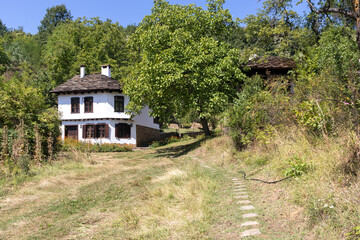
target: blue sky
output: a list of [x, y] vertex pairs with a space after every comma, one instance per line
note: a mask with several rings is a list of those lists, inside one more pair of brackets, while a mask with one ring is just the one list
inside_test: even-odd
[[[138, 24], [144, 16], [150, 14], [153, 4], [153, 0], [66, 0], [15, 0], [9, 1], [1, 0], [0, 18], [5, 25], [9, 28], [17, 28], [20, 26], [24, 27], [24, 32], [29, 32], [33, 34], [37, 33], [37, 28], [46, 13], [46, 9], [53, 6], [61, 4], [65, 4], [67, 8], [75, 19], [79, 17], [98, 17], [102, 20], [110, 19], [114, 22], [119, 22], [122, 26], [126, 26], [130, 24]], [[250, 14], [256, 14], [257, 10], [261, 7], [263, 1], [253, 0], [226, 0], [225, 7], [229, 9], [234, 18], [243, 18]], [[167, 0], [172, 4], [186, 4], [194, 3], [199, 6], [206, 7], [206, 0]], [[301, 6], [297, 6], [296, 9], [301, 12], [307, 8], [304, 2]]]

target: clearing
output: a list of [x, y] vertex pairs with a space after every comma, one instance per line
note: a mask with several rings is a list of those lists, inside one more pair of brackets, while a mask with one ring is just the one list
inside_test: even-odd
[[[293, 227], [299, 224], [297, 215], [291, 215], [294, 221], [287, 222], [282, 220], [283, 214], [278, 208], [267, 208], [264, 203], [269, 204], [283, 194], [276, 191], [274, 195], [264, 190], [264, 186], [256, 183], [245, 182], [248, 193], [250, 202], [256, 209], [249, 211], [240, 210], [239, 199], [234, 198], [237, 194], [232, 178], [242, 179], [234, 169], [222, 167], [220, 163], [226, 151], [221, 154], [210, 151], [224, 139], [218, 138], [207, 140], [197, 138], [172, 144], [161, 148], [122, 153], [93, 153], [90, 158], [79, 162], [63, 160], [42, 168], [42, 172], [19, 186], [0, 196], [0, 239], [239, 239], [245, 230], [251, 230], [255, 221], [262, 234], [248, 239], [302, 239]], [[244, 221], [243, 214], [257, 212], [258, 218]], [[286, 200], [281, 200], [274, 205], [277, 207]], [[271, 219], [281, 221], [274, 224]]]

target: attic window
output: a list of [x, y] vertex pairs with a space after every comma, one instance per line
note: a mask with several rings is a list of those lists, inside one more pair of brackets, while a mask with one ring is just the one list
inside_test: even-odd
[[93, 97], [85, 97], [84, 101], [84, 105], [85, 109], [84, 110], [85, 113], [92, 113], [93, 111]]
[[114, 99], [114, 108], [115, 112], [124, 112], [124, 97], [122, 96], [115, 96]]
[[79, 97], [75, 97], [71, 98], [71, 113], [80, 113], [80, 101]]

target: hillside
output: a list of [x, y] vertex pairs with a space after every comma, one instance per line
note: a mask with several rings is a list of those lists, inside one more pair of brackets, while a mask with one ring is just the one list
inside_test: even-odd
[[244, 183], [255, 212], [259, 215], [256, 220], [261, 233], [256, 239], [343, 239], [359, 221], [359, 183], [357, 178], [350, 178], [339, 168], [345, 162], [339, 162], [343, 153], [337, 142], [332, 140], [317, 143], [316, 147], [300, 137], [289, 134], [286, 139], [279, 138], [265, 148], [258, 146], [239, 152], [235, 152], [229, 137], [221, 136], [206, 140], [201, 138], [174, 143], [160, 148], [124, 153], [95, 153], [83, 161], [62, 160], [50, 166], [38, 169], [37, 175], [17, 187], [2, 194], [0, 201], [0, 236], [5, 239], [41, 239], [45, 238], [64, 239], [74, 238], [91, 239], [102, 239], [106, 238], [129, 239], [239, 239], [247, 228], [240, 225], [244, 222], [234, 191], [233, 178], [243, 178], [237, 171], [245, 170], [249, 177], [267, 180], [272, 180], [284, 177], [284, 170], [290, 167], [291, 156], [306, 156], [303, 161], [312, 167], [308, 172], [296, 178], [270, 185], [252, 181]]

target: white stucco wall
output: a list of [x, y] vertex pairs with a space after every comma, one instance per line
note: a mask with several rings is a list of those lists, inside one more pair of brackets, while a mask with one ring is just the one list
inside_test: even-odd
[[[159, 124], [155, 124], [153, 118], [149, 116], [150, 108], [145, 107], [140, 114], [130, 119], [130, 115], [124, 112], [122, 113], [114, 112], [114, 96], [124, 96], [124, 103], [125, 107], [129, 103], [129, 98], [123, 94], [111, 93], [90, 93], [88, 94], [58, 95], [58, 108], [61, 115], [62, 122], [61, 131], [63, 140], [65, 136], [65, 125], [78, 125], [78, 139], [82, 141], [82, 125], [87, 124], [91, 124], [104, 123], [109, 124], [109, 139], [84, 139], [93, 143], [105, 143], [136, 144], [136, 125], [139, 125], [159, 130]], [[115, 124], [122, 123], [132, 123], [133, 125], [131, 129], [131, 138], [127, 139], [119, 139], [115, 138]], [[84, 97], [93, 97], [93, 113], [84, 113]], [[80, 113], [71, 113], [71, 98], [78, 97], [80, 98]], [[125, 120], [101, 120], [109, 118], [123, 119]], [[78, 121], [84, 119], [93, 119], [90, 121]]]
[[136, 123], [136, 124], [152, 128], [160, 130], [159, 124], [155, 124], [154, 122], [154, 118], [149, 116], [149, 111], [151, 110], [147, 107], [145, 107], [141, 112], [140, 114], [133, 117], [133, 119]]
[[[106, 120], [98, 120], [94, 121], [65, 121], [63, 122], [61, 127], [62, 133], [62, 137], [64, 140], [65, 136], [65, 126], [68, 125], [77, 125], [78, 127], [78, 140], [85, 141], [93, 143], [109, 143], [128, 144], [136, 144], [136, 124], [132, 122], [131, 132], [131, 137], [129, 138], [116, 138], [115, 135], [115, 124], [120, 123], [126, 123], [131, 124], [131, 123], [126, 121]], [[100, 123], [104, 123], [109, 125], [109, 138], [82, 139], [83, 133], [83, 125], [88, 124], [97, 124]]]
[[[106, 118], [130, 118], [130, 115], [124, 113], [114, 112], [114, 96], [124, 96], [124, 105], [126, 106], [130, 99], [122, 94], [108, 93], [89, 93], [91, 94], [67, 95], [58, 95], [58, 109], [62, 114], [62, 118], [67, 120], [72, 119], [83, 119]], [[84, 113], [84, 97], [93, 97], [93, 113]], [[71, 98], [78, 97], [80, 98], [80, 113], [71, 113]]]

